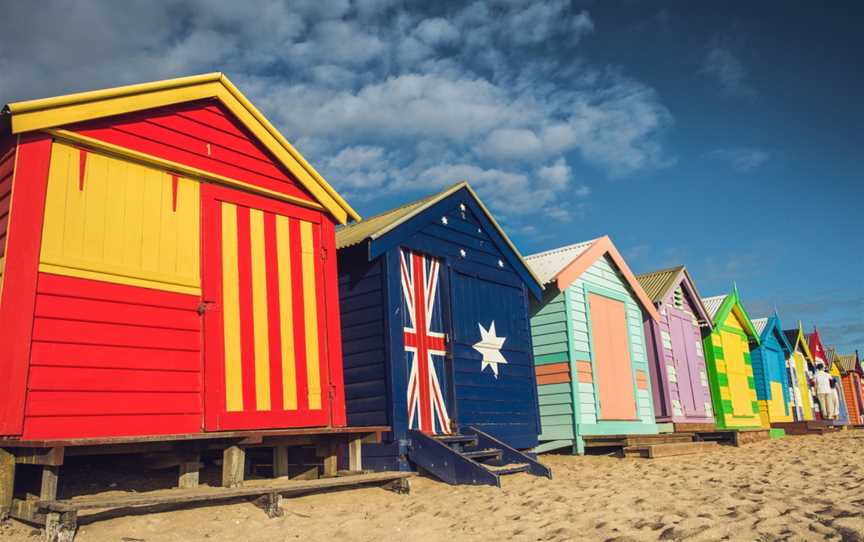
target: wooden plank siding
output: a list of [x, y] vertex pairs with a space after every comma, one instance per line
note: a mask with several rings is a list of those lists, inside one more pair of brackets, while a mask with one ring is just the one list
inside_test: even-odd
[[189, 166], [309, 201], [314, 200], [294, 177], [281, 166], [245, 128], [241, 126], [223, 106], [214, 100], [204, 100], [81, 123], [67, 128], [75, 133], [160, 158]]
[[11, 139], [0, 146], [0, 302], [2, 302], [2, 295], [4, 268], [6, 249], [6, 243], [9, 219], [9, 214], [11, 205], [12, 181], [14, 170], [16, 146], [10, 144]]
[[176, 434], [200, 432], [202, 420], [201, 318], [197, 313], [198, 297], [41, 273], [38, 282], [23, 439], [104, 437], [134, 434]]
[[349, 270], [339, 274], [339, 298], [342, 309], [341, 318], [343, 349], [343, 364], [348, 424], [352, 426], [387, 425], [389, 421], [388, 410], [388, 395], [385, 331], [386, 324], [384, 311], [385, 287], [381, 259], [367, 263], [362, 250], [339, 251], [339, 270]]

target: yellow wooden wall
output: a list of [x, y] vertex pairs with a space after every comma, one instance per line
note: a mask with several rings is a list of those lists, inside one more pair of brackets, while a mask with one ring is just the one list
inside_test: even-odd
[[[90, 152], [84, 157], [78, 148], [55, 142], [52, 148], [40, 260], [40, 271], [77, 277], [200, 295], [200, 211], [199, 184], [191, 179], [178, 178], [175, 211], [173, 181], [170, 173], [121, 159]], [[82, 158], [85, 162], [83, 181], [80, 177]]]

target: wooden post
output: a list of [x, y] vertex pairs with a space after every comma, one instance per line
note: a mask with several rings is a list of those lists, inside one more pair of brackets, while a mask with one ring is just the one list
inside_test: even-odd
[[40, 500], [45, 501], [52, 501], [57, 499], [58, 490], [59, 470], [59, 466], [49, 466], [47, 465], [42, 467], [42, 475], [40, 495]]
[[273, 477], [276, 478], [289, 476], [289, 467], [288, 446], [274, 446], [273, 451]]
[[15, 476], [15, 455], [4, 449], [0, 449], [0, 520], [7, 518], [11, 509], [13, 497]]
[[199, 486], [200, 469], [202, 466], [199, 455], [192, 456], [185, 461], [179, 464], [179, 471], [178, 488], [195, 488]]
[[245, 472], [245, 449], [235, 445], [225, 449], [223, 453], [223, 464], [222, 483], [223, 487], [237, 487], [243, 484]]
[[349, 470], [353, 472], [362, 471], [362, 445], [363, 437], [354, 437], [349, 440], [348, 447], [348, 452]]
[[333, 441], [327, 441], [322, 445], [321, 454], [323, 457], [323, 476], [326, 477], [336, 476], [338, 471], [338, 447]]
[[77, 513], [73, 511], [61, 513], [53, 512], [48, 513], [46, 517], [45, 530], [45, 537], [48, 542], [73, 542], [77, 526]]

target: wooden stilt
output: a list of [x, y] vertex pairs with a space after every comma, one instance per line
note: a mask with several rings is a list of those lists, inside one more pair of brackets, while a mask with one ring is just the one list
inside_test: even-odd
[[328, 441], [321, 444], [319, 450], [319, 456], [321, 456], [323, 460], [323, 476], [326, 477], [336, 476], [338, 471], [338, 447], [332, 442]]
[[77, 527], [77, 512], [73, 511], [64, 513], [53, 512], [49, 512], [46, 517], [45, 530], [46, 540], [49, 542], [73, 542]]
[[57, 499], [58, 490], [59, 472], [59, 466], [46, 466], [48, 465], [42, 467], [42, 474], [40, 496], [40, 500], [44, 501]]
[[222, 483], [223, 487], [237, 487], [243, 484], [245, 472], [245, 450], [238, 446], [232, 446], [225, 449], [223, 453], [223, 464]]
[[349, 470], [355, 472], [362, 471], [362, 437], [350, 439], [348, 445], [348, 452]]
[[0, 520], [7, 518], [11, 509], [13, 497], [15, 476], [15, 455], [4, 449], [0, 449]]
[[178, 488], [193, 488], [198, 487], [199, 484], [200, 470], [202, 466], [199, 455], [187, 459], [188, 461], [181, 462], [179, 466], [179, 471]]
[[269, 518], [275, 518], [283, 516], [284, 512], [281, 507], [282, 498], [280, 494], [275, 492], [274, 492], [263, 495], [259, 500], [259, 504], [264, 510]]
[[274, 446], [273, 451], [273, 477], [276, 478], [289, 476], [289, 467], [288, 446]]

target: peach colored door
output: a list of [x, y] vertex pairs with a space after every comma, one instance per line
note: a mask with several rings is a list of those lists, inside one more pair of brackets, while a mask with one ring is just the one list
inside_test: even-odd
[[623, 302], [595, 294], [589, 294], [589, 304], [594, 360], [599, 396], [599, 419], [608, 420], [637, 420], [625, 306]]

